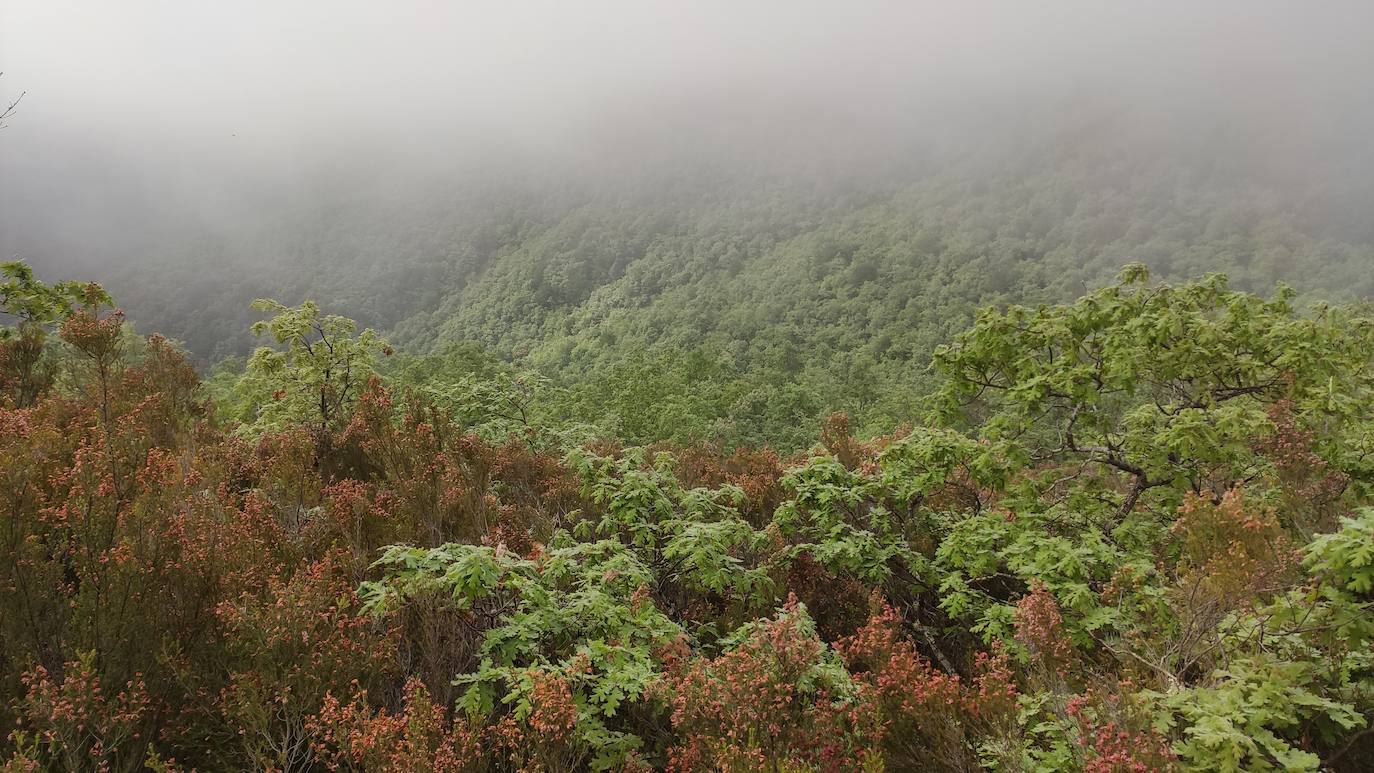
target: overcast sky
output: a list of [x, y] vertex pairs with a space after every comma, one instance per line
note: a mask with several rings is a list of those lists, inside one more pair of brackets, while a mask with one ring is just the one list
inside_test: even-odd
[[960, 137], [975, 127], [996, 127], [1010, 135], [1086, 105], [1128, 116], [1125, 121], [1183, 135], [1228, 120], [1232, 134], [1274, 137], [1280, 155], [1289, 146], [1328, 149], [1332, 164], [1365, 149], [1374, 101], [1374, 2], [1155, 1], [893, 2], [782, 0], [511, 0], [445, 3], [410, 0], [0, 0], [0, 100], [28, 92], [0, 136], [0, 220], [0, 247], [8, 229], [77, 225], [91, 210], [117, 224], [146, 200], [166, 203], [201, 198], [219, 207], [219, 193], [241, 189], [283, 190], [338, 169], [418, 169], [441, 174], [470, 160], [519, 159], [536, 168], [572, 159], [594, 171], [599, 159], [682, 148], [769, 151], [823, 137], [867, 149], [922, 135]]
[[449, 2], [326, 0], [204, 0], [6, 0], [0, 4], [0, 95], [28, 91], [4, 144], [25, 147], [55, 132], [107, 147], [146, 143], [167, 152], [287, 155], [452, 137], [545, 147], [580, 142], [649, 108], [744, 122], [758, 109], [883, 114], [888, 109], [909, 110], [922, 99], [955, 94], [971, 102], [1096, 92], [1129, 104], [1170, 94], [1303, 104], [1369, 92], [1374, 70], [1374, 3], [1344, 2], [774, 2], [529, 1]]

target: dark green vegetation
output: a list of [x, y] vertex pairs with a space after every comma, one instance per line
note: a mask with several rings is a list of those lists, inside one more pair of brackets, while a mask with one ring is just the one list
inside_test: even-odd
[[283, 204], [276, 214], [166, 238], [154, 250], [129, 248], [121, 271], [106, 267], [93, 271], [139, 323], [185, 342], [200, 368], [251, 350], [252, 298], [270, 296], [292, 305], [308, 298], [384, 333], [403, 354], [387, 372], [459, 377], [501, 368], [538, 374], [550, 386], [538, 405], [546, 422], [586, 425], [637, 444], [667, 439], [800, 450], [816, 440], [814, 426], [831, 411], [846, 411], [860, 435], [890, 431], [919, 412], [918, 397], [937, 385], [928, 370], [930, 352], [969, 325], [979, 305], [1068, 301], [1111, 280], [1125, 263], [1143, 261], [1160, 278], [1177, 282], [1219, 270], [1239, 289], [1267, 293], [1281, 280], [1308, 297], [1347, 301], [1374, 296], [1374, 223], [1357, 203], [1370, 201], [1369, 177], [1298, 160], [1297, 152], [1226, 135], [1164, 140], [1141, 130], [1081, 122], [1070, 129], [1013, 143], [965, 141], [960, 152], [913, 151], [910, 162], [847, 176], [787, 163], [672, 162], [631, 173], [610, 171], [594, 182], [570, 172], [565, 182], [477, 176], [463, 186], [370, 184]]
[[[1363, 770], [1374, 750], [1374, 321], [1358, 307], [1302, 304], [1286, 289], [1265, 297], [1231, 289], [1219, 274], [1183, 284], [1156, 283], [1139, 264], [1069, 303], [985, 309], [955, 333], [974, 301], [1014, 289], [1059, 296], [1114, 255], [1105, 234], [1081, 264], [1049, 249], [1005, 277], [958, 262], [954, 225], [928, 246], [944, 259], [902, 276], [880, 244], [919, 244], [923, 227], [899, 228], [872, 202], [790, 235], [759, 230], [740, 261], [778, 260], [809, 280], [725, 267], [731, 242], [702, 247], [702, 265], [674, 281], [630, 264], [554, 275], [617, 240], [592, 220], [532, 238], [471, 282], [530, 291], [466, 296], [476, 310], [398, 325], [402, 339], [443, 341], [434, 354], [408, 353], [313, 304], [259, 303], [261, 348], [236, 373], [221, 368], [207, 391], [184, 355], [160, 336], [138, 338], [96, 285], [42, 285], [21, 265], [6, 266], [0, 301], [17, 322], [0, 335], [0, 720], [7, 770], [817, 770]], [[1356, 284], [1358, 249], [1294, 237], [1285, 256]], [[797, 447], [810, 432], [821, 442], [785, 458], [770, 450], [660, 441], [665, 437], [770, 438]], [[855, 433], [843, 413], [806, 425], [839, 395], [886, 434]], [[743, 302], [714, 315], [692, 289], [709, 285]], [[517, 373], [470, 340], [548, 374]], [[817, 309], [782, 312], [813, 291]], [[624, 255], [656, 254], [626, 235]], [[819, 352], [846, 352], [845, 363], [818, 364]], [[528, 275], [538, 254], [552, 258], [544, 275]], [[844, 316], [869, 300], [885, 314]], [[940, 302], [939, 282], [969, 292]], [[682, 325], [650, 325], [676, 308]], [[616, 296], [634, 281], [657, 291]], [[1193, 267], [1182, 248], [1172, 270]], [[898, 303], [897, 286], [922, 295]]]

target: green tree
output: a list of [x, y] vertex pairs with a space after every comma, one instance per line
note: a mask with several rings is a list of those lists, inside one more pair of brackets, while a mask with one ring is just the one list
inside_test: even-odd
[[986, 440], [1012, 442], [1022, 462], [1036, 466], [1079, 464], [1121, 477], [1118, 514], [1128, 516], [1148, 490], [1163, 489], [1174, 506], [1183, 492], [1217, 495], [1257, 474], [1251, 439], [1272, 429], [1268, 408], [1287, 400], [1302, 424], [1358, 422], [1374, 383], [1374, 321], [1323, 305], [1307, 316], [1296, 312], [1293, 292], [1283, 287], [1269, 300], [1227, 288], [1226, 276], [1213, 274], [1198, 282], [1175, 286], [1149, 284], [1146, 267], [1136, 264], [1122, 272], [1119, 282], [1064, 305], [983, 310], [972, 328], [933, 354], [933, 368], [947, 379], [935, 397], [937, 420], [973, 425]]
[[284, 348], [259, 347], [248, 360], [239, 388], [257, 397], [251, 428], [255, 431], [276, 430], [299, 424], [310, 427], [321, 443], [327, 443], [330, 433], [341, 428], [351, 416], [352, 409], [368, 380], [376, 374], [377, 355], [391, 352], [387, 344], [371, 328], [358, 332], [355, 321], [338, 315], [324, 315], [313, 300], [291, 308], [271, 299], [260, 299], [253, 302], [253, 309], [274, 313], [273, 318], [257, 322], [251, 327], [255, 335], [267, 335]]
[[57, 368], [52, 357], [45, 354], [47, 337], [52, 328], [72, 316], [79, 308], [111, 303], [110, 296], [96, 284], [65, 281], [49, 285], [37, 279], [31, 267], [22, 262], [0, 263], [0, 311], [16, 320], [14, 327], [0, 326], [0, 392], [9, 395], [19, 407], [31, 406], [39, 395], [52, 385]]

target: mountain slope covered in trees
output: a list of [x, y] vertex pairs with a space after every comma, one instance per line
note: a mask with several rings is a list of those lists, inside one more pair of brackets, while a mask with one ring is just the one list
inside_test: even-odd
[[1294, 170], [1241, 143], [1122, 140], [1117, 130], [1096, 129], [1026, 141], [1025, 147], [912, 155], [923, 159], [847, 176], [765, 165], [703, 164], [693, 173], [676, 162], [595, 182], [573, 175], [563, 184], [529, 188], [514, 180], [338, 192], [283, 207], [270, 219], [162, 241], [163, 256], [132, 256], [122, 272], [100, 271], [134, 318], [185, 342], [202, 369], [251, 349], [252, 298], [314, 299], [385, 333], [409, 355], [424, 358], [410, 369], [456, 379], [476, 368], [535, 374], [558, 392], [547, 404], [561, 422], [580, 422], [637, 443], [664, 439], [803, 448], [815, 438], [811, 428], [830, 411], [845, 410], [862, 433], [888, 432], [919, 408], [915, 398], [935, 385], [928, 369], [930, 351], [970, 323], [980, 304], [1064, 302], [1108, 280], [1128, 261], [1144, 262], [1160, 277], [1174, 280], [1222, 270], [1243, 290], [1266, 291], [1283, 281], [1308, 296], [1350, 300], [1374, 296], [1374, 236], [1344, 173], [1322, 178], [1325, 169]]

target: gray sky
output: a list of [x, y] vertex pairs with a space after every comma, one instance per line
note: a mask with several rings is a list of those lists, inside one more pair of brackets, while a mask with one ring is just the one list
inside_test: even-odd
[[1374, 101], [1374, 2], [1221, 1], [888, 2], [785, 0], [420, 2], [416, 0], [86, 0], [1, 0], [0, 10], [0, 100], [28, 93], [0, 139], [1, 232], [33, 225], [32, 211], [73, 224], [61, 206], [118, 221], [147, 201], [175, 202], [198, 198], [212, 208], [239, 189], [283, 190], [343, 169], [419, 169], [441, 175], [474, 160], [520, 159], [535, 166], [571, 161], [592, 171], [607, 157], [678, 150], [807, 148], [817, 136], [871, 149], [921, 136], [960, 137], [975, 127], [1017, 133], [1088, 105], [1126, 117], [1122, 122], [1181, 135], [1227, 123], [1233, 135], [1271, 138], [1285, 152], [1328, 153], [1331, 164], [1363, 146]]
[[928, 99], [957, 96], [973, 102], [1092, 93], [1129, 104], [1151, 104], [1162, 97], [1219, 98], [1240, 103], [1273, 100], [1296, 107], [1368, 89], [1374, 67], [1374, 4], [1350, 2], [981, 2], [571, 1], [437, 2], [398, 1], [6, 0], [0, 6], [0, 93], [29, 92], [4, 144], [26, 146], [58, 133], [103, 148], [154, 145], [160, 153], [225, 154], [238, 162], [420, 141], [453, 148], [451, 139], [539, 148], [572, 146], [653, 108], [727, 121], [750, 121], [750, 110], [790, 109], [824, 115], [844, 110], [877, 118]]

